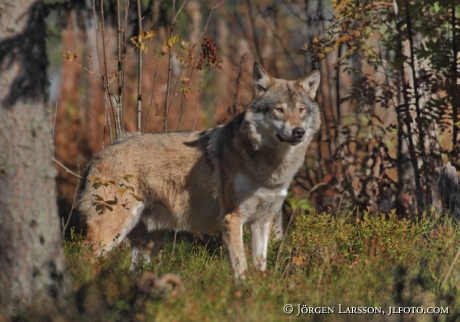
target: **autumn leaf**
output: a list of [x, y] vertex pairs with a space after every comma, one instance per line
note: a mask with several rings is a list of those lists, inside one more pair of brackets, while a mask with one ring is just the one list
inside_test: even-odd
[[305, 261], [305, 256], [296, 256], [298, 257], [293, 257], [292, 260], [292, 264], [296, 265], [297, 266], [302, 265]]
[[170, 48], [176, 43], [180, 40], [180, 36], [178, 35], [176, 35], [176, 36], [169, 38], [165, 43], [166, 46]]
[[154, 30], [149, 30], [151, 31], [145, 32], [140, 31], [143, 33], [143, 39], [146, 40], [152, 39], [156, 37], [156, 34]]
[[72, 61], [77, 58], [77, 54], [71, 54], [68, 52], [65, 54], [61, 53], [61, 57], [62, 56], [66, 59], [70, 61]]
[[120, 196], [120, 198], [122, 198], [125, 192], [131, 189], [127, 188], [121, 188], [117, 190], [119, 191], [118, 192]]
[[143, 51], [145, 52], [143, 53], [147, 53], [148, 49], [148, 46], [145, 45], [145, 40], [153, 39], [156, 35], [155, 31], [152, 30], [147, 32], [139, 31], [139, 32], [138, 36], [134, 36], [130, 38], [130, 40], [133, 44], [135, 46]]
[[323, 183], [327, 184], [333, 179], [333, 175], [332, 174], [328, 174], [324, 176], [322, 180]]

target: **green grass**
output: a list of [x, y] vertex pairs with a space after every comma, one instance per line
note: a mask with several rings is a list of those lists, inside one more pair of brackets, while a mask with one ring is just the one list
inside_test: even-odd
[[[460, 285], [459, 262], [454, 268], [442, 289], [442, 283], [453, 261], [459, 245], [460, 230], [457, 225], [446, 217], [439, 219], [425, 218], [417, 222], [397, 219], [394, 214], [372, 216], [367, 214], [358, 217], [347, 214], [336, 216], [314, 213], [302, 213], [296, 219], [287, 236], [280, 253], [277, 272], [275, 266], [280, 243], [272, 242], [269, 247], [268, 272], [263, 274], [250, 268], [244, 282], [235, 284], [227, 262], [225, 250], [217, 238], [208, 243], [191, 242], [189, 238], [179, 238], [173, 255], [172, 242], [168, 242], [159, 254], [150, 263], [141, 265], [133, 272], [129, 271], [130, 261], [130, 250], [128, 246], [120, 246], [103, 258], [95, 259], [79, 235], [74, 235], [65, 245], [65, 253], [80, 311], [88, 320], [115, 321], [274, 321], [299, 319], [309, 321], [454, 321], [460, 319]], [[412, 314], [395, 316], [338, 314], [338, 304], [342, 304], [342, 312], [347, 307], [381, 307], [387, 315], [389, 306], [414, 307], [449, 307], [449, 314], [438, 315]], [[140, 293], [137, 285], [144, 272], [151, 272], [159, 276], [166, 273], [174, 273], [181, 278], [182, 288], [176, 297], [169, 296], [168, 289], [160, 291], [154, 289], [149, 293]], [[302, 314], [297, 318], [297, 304], [304, 304], [310, 307], [334, 307], [335, 314]], [[292, 315], [283, 314], [283, 306], [289, 303], [296, 307]], [[245, 239], [247, 248], [249, 238], [246, 234]]]

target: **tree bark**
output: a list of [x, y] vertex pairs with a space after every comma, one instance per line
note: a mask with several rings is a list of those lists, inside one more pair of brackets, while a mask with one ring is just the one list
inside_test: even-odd
[[453, 216], [458, 220], [460, 220], [460, 187], [459, 180], [456, 169], [448, 162], [442, 169], [435, 187], [435, 191], [433, 201], [434, 206], [441, 210], [445, 210], [450, 211]]
[[65, 265], [55, 197], [55, 170], [52, 165], [52, 134], [51, 121], [47, 104], [48, 90], [47, 67], [48, 63], [45, 45], [46, 27], [44, 21], [43, 2], [39, 0], [2, 0], [0, 4], [0, 318], [18, 314], [26, 309], [36, 308], [40, 310], [65, 306], [70, 294], [70, 285], [65, 275]]

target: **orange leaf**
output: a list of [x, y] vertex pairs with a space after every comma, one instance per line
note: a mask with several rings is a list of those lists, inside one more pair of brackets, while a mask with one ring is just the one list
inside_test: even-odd
[[322, 180], [323, 183], [327, 184], [333, 179], [333, 175], [332, 174], [328, 174], [324, 176]]

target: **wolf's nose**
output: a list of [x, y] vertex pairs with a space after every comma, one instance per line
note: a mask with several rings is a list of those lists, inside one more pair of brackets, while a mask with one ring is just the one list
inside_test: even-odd
[[303, 135], [304, 137], [305, 131], [302, 127], [295, 127], [292, 131], [292, 137], [295, 139], [302, 139]]

